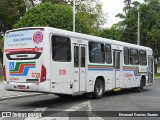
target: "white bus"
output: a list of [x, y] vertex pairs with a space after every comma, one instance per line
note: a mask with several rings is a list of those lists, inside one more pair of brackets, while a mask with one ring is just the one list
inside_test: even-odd
[[153, 57], [153, 53], [151, 48], [141, 46], [118, 41], [83, 34], [62, 30], [49, 27], [30, 27], [28, 28], [23, 28], [11, 30], [6, 32], [5, 36], [4, 49], [4, 67], [3, 65], [4, 85], [6, 90], [19, 91], [29, 91], [40, 92], [53, 93], [57, 95], [74, 95], [86, 93], [92, 93], [94, 98], [99, 98], [103, 96], [104, 92], [112, 90], [116, 91], [127, 88], [133, 88], [139, 91], [142, 91], [144, 86], [152, 85], [154, 80]]

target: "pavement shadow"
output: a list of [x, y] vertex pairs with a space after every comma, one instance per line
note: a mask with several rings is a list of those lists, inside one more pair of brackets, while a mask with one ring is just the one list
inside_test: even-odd
[[133, 90], [134, 89], [123, 89], [120, 91], [115, 91], [117, 92], [111, 91], [105, 92], [104, 97], [109, 97], [116, 96], [120, 95], [119, 96], [123, 95], [132, 94], [142, 94], [143, 92], [147, 92], [151, 90], [152, 89], [146, 88], [144, 88], [142, 92], [138, 92]]
[[[35, 99], [31, 101], [29, 100], [28, 102], [21, 104], [19, 104], [19, 106], [24, 107], [43, 107], [58, 108], [62, 108], [60, 107], [72, 104], [75, 104], [80, 102], [84, 102], [88, 100], [89, 99], [81, 95], [79, 96], [71, 96], [73, 97], [69, 96], [63, 97], [59, 97], [55, 95], [51, 94], [47, 94], [51, 96], [52, 95], [54, 96], [52, 97], [47, 97], [47, 95], [36, 96], [37, 99]], [[28, 99], [30, 99], [29, 97]], [[44, 99], [41, 99], [42, 98]]]

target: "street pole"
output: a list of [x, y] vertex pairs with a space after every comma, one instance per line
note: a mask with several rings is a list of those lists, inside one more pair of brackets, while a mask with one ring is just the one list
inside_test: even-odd
[[73, 0], [73, 32], [75, 32], [75, 0]]
[[138, 25], [137, 38], [137, 44], [140, 45], [140, 12], [138, 12]]

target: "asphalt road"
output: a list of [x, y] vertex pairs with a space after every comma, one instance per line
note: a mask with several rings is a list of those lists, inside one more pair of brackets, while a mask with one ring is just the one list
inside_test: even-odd
[[[120, 92], [109, 92], [105, 93], [104, 97], [100, 99], [92, 99], [85, 97], [81, 96], [65, 98], [61, 98], [52, 94], [49, 94], [29, 97], [23, 98], [13, 99], [2, 101], [0, 101], [0, 115], [1, 115], [3, 111], [12, 111], [11, 116], [15, 118], [5, 117], [1, 117], [0, 119], [3, 120], [29, 120], [32, 118], [24, 118], [27, 116], [33, 116], [33, 115], [29, 113], [35, 112], [36, 113], [34, 118], [31, 119], [35, 120], [33, 119], [48, 120], [70, 120], [68, 119], [75, 120], [73, 119], [80, 120], [104, 120], [102, 119], [109, 120], [126, 120], [130, 119], [133, 120], [137, 119], [142, 120], [160, 120], [160, 113], [159, 115], [158, 113], [159, 117], [148, 117], [144, 116], [149, 112], [153, 115], [157, 115], [157, 111], [160, 111], [160, 80], [155, 80], [155, 82], [153, 86], [151, 86], [145, 87], [143, 92], [135, 92], [128, 90], [124, 90]], [[127, 113], [126, 111], [135, 115], [144, 115], [140, 117], [112, 117], [112, 114], [117, 114], [122, 113], [122, 115]], [[144, 111], [148, 111], [147, 113], [143, 113], [143, 110]], [[20, 115], [17, 118], [16, 115]], [[136, 111], [142, 111], [142, 112], [138, 112]], [[73, 117], [67, 117], [69, 116], [67, 115], [71, 116]], [[116, 112], [115, 111], [118, 111], [118, 113]]]

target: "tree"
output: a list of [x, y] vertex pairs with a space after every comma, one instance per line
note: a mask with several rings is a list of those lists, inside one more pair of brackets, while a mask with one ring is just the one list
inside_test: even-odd
[[23, 16], [26, 10], [26, 6], [24, 1], [22, 0], [0, 0], [0, 33], [2, 30], [3, 34], [6, 30], [12, 29], [13, 24], [15, 24], [17, 20], [19, 20], [21, 16]]
[[116, 40], [122, 41], [121, 38], [122, 32], [121, 28], [122, 29], [120, 25], [120, 23], [117, 24], [115, 24], [111, 26], [113, 27], [104, 29], [100, 32], [100, 36], [106, 38]]
[[41, 0], [42, 3], [49, 2], [49, 3], [58, 4], [64, 4], [70, 2], [69, 0]]
[[128, 13], [128, 12], [131, 8], [131, 4], [132, 0], [124, 0], [125, 5], [126, 5], [123, 9], [123, 11], [126, 13], [124, 14]]
[[0, 49], [1, 47], [0, 54], [0, 58], [3, 65], [3, 53], [2, 55], [3, 49], [3, 38], [2, 33], [3, 35], [6, 31], [7, 30], [12, 29], [13, 25], [14, 24], [15, 24], [17, 20], [19, 20], [21, 16], [23, 16], [26, 10], [26, 6], [24, 1], [22, 0], [0, 0], [0, 34], [1, 32], [0, 37]]
[[[47, 3], [40, 4], [26, 12], [26, 13], [14, 26], [15, 28], [22, 27], [40, 26], [49, 26], [51, 27], [63, 29], [72, 31], [72, 9], [69, 5], [59, 4], [52, 4], [45, 2]], [[76, 32], [87, 33], [88, 35], [89, 31], [86, 24], [82, 21], [76, 17]]]
[[137, 38], [137, 15], [139, 11], [140, 13], [140, 29], [141, 27], [140, 36], [140, 44], [144, 46], [148, 46], [152, 48], [156, 58], [159, 58], [160, 56], [160, 34], [159, 36], [160, 28], [160, 1], [158, 0], [145, 0], [145, 3], [140, 4], [139, 2], [131, 2], [131, 7], [132, 8], [128, 9], [128, 12], [124, 14], [118, 14], [117, 16], [124, 19], [123, 20], [121, 23], [123, 29], [122, 32], [122, 38], [124, 41], [136, 44]]
[[97, 31], [101, 29], [101, 25], [102, 27], [106, 22], [107, 20], [106, 19], [107, 13], [104, 13], [102, 10], [102, 5], [99, 0], [86, 0], [88, 1], [84, 0], [76, 0], [76, 11], [77, 13], [81, 13], [82, 12], [83, 14], [85, 11], [88, 15], [89, 13], [89, 15], [91, 19], [89, 19], [93, 22], [92, 23], [91, 25], [94, 30]]
[[[93, 21], [91, 22], [90, 22], [90, 26], [94, 29], [95, 35], [98, 29], [99, 30], [100, 30], [102, 25], [104, 25], [106, 22], [106, 18], [107, 14], [102, 11], [102, 4], [98, 1], [100, 0], [75, 0], [76, 11], [76, 15], [80, 15], [78, 17], [82, 19], [80, 20], [87, 19], [83, 17], [86, 17], [87, 15], [88, 21]], [[47, 2], [54, 4], [66, 4], [71, 5], [72, 8], [73, 4], [73, 0], [42, 0], [42, 3]]]

